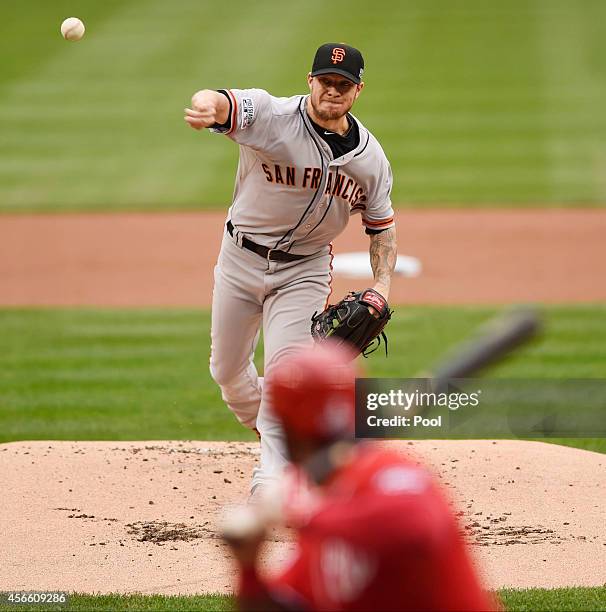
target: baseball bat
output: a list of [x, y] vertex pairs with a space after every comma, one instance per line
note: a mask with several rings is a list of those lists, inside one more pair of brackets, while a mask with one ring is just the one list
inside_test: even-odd
[[541, 317], [536, 309], [525, 307], [508, 311], [492, 319], [487, 323], [479, 328], [477, 336], [458, 346], [434, 367], [428, 377], [432, 379], [432, 386], [438, 391], [446, 391], [449, 379], [469, 377], [500, 361], [536, 336], [540, 332], [542, 325]]

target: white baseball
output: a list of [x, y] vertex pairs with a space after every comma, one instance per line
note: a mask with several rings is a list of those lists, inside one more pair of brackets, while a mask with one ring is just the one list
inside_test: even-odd
[[84, 35], [85, 31], [85, 27], [82, 21], [78, 18], [74, 17], [71, 17], [64, 20], [61, 25], [61, 33], [64, 39], [71, 41], [79, 41]]

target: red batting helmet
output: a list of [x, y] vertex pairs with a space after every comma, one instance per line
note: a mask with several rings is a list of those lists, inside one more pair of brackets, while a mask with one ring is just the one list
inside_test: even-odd
[[356, 369], [352, 362], [351, 352], [345, 347], [327, 343], [290, 354], [282, 358], [268, 374], [266, 382], [270, 403], [287, 433], [299, 439], [328, 440], [353, 437], [355, 421], [355, 385]]

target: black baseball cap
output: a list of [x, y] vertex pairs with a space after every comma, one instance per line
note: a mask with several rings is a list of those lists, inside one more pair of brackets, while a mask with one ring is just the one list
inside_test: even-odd
[[319, 47], [315, 55], [311, 72], [311, 76], [316, 76], [324, 74], [333, 73], [339, 74], [345, 76], [356, 84], [360, 84], [364, 69], [364, 61], [361, 53], [358, 49], [342, 43], [326, 43]]

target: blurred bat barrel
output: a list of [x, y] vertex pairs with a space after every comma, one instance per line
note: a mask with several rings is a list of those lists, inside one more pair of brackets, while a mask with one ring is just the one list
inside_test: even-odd
[[446, 358], [433, 369], [432, 380], [432, 386], [436, 392], [446, 392], [448, 387], [448, 381], [452, 379], [469, 377], [476, 374], [488, 366], [496, 363], [536, 336], [542, 328], [541, 318], [537, 310], [529, 307], [511, 310], [496, 317], [479, 328], [477, 336], [455, 348]]

